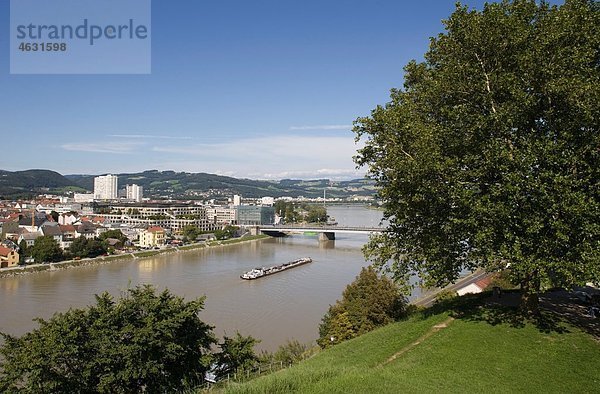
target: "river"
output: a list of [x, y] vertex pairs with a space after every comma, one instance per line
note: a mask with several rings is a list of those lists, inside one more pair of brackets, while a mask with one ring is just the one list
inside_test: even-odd
[[[215, 334], [221, 338], [223, 334], [232, 335], [237, 331], [245, 335], [251, 335], [262, 340], [257, 348], [271, 351], [290, 338], [309, 344], [318, 337], [318, 325], [329, 306], [339, 298], [345, 286], [351, 282], [366, 264], [360, 248], [367, 242], [367, 235], [336, 234], [336, 241], [319, 242], [316, 235], [295, 235], [284, 238], [273, 238], [260, 241], [112, 263], [105, 265], [83, 267], [0, 279], [0, 331], [18, 335], [37, 327], [33, 317], [50, 318], [55, 311], [65, 311], [72, 307], [81, 307], [94, 303], [94, 294], [107, 291], [116, 296], [129, 287], [142, 283], [151, 283], [159, 289], [168, 288], [175, 294], [191, 299], [206, 295], [205, 310], [200, 313], [201, 320], [215, 326]], [[327, 213], [336, 218], [340, 225], [373, 227], [379, 224], [382, 212], [359, 206], [330, 206]], [[306, 256], [311, 257], [313, 262], [275, 275], [252, 281], [241, 280], [238, 275], [252, 268], [279, 264]]]

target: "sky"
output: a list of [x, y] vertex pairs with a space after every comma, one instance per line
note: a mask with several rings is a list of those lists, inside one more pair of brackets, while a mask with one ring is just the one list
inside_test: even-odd
[[[63, 174], [94, 174], [135, 172], [153, 169], [211, 173], [254, 179], [352, 179], [364, 175], [364, 169], [357, 170], [352, 158], [357, 148], [352, 131], [352, 122], [389, 100], [389, 89], [403, 86], [403, 67], [412, 59], [420, 60], [428, 48], [429, 38], [443, 31], [441, 20], [449, 16], [454, 8], [454, 0], [293, 1], [289, 0], [256, 1], [152, 0], [151, 51], [151, 74], [144, 75], [11, 75], [9, 64], [9, 1], [1, 0], [0, 6], [0, 76], [0, 169], [12, 171], [39, 168], [55, 170]], [[484, 1], [463, 1], [480, 10]]]

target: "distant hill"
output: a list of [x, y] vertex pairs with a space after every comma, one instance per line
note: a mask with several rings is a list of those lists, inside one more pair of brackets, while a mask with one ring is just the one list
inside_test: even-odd
[[12, 196], [32, 193], [53, 191], [69, 189], [70, 188], [79, 189], [73, 181], [54, 171], [38, 169], [31, 169], [33, 170], [17, 171], [13, 172], [0, 170], [0, 196]]
[[[116, 174], [119, 179], [119, 189], [128, 184], [137, 184], [144, 187], [144, 195], [153, 197], [192, 198], [198, 197], [213, 198], [238, 194], [248, 198], [267, 196], [277, 197], [286, 196], [299, 197], [297, 196], [314, 197], [322, 196], [325, 188], [327, 197], [346, 197], [352, 195], [370, 196], [374, 194], [374, 186], [372, 182], [364, 179], [345, 181], [330, 181], [326, 179], [314, 180], [295, 180], [287, 179], [279, 181], [265, 181], [236, 178], [212, 174], [149, 170], [139, 173]], [[67, 175], [66, 178], [85, 189], [92, 190], [94, 175]]]
[[[143, 172], [118, 174], [120, 190], [128, 184], [137, 184], [144, 187], [144, 195], [148, 197], [183, 199], [208, 198], [224, 198], [237, 194], [249, 198], [268, 196], [277, 197], [285, 196], [298, 197], [321, 197], [325, 191], [327, 197], [370, 196], [375, 194], [374, 182], [364, 179], [345, 181], [331, 181], [327, 179], [307, 180], [296, 180], [288, 179], [273, 181], [242, 179], [212, 174], [149, 170]], [[55, 192], [59, 193], [71, 190], [83, 192], [93, 190], [94, 175], [62, 175], [54, 171], [35, 169], [15, 172], [0, 170], [0, 196], [9, 197], [47, 192]]]

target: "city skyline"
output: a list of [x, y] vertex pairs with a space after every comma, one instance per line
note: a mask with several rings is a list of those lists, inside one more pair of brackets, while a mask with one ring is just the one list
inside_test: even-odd
[[[296, 4], [277, 2], [212, 4], [186, 1], [176, 3], [152, 2], [152, 73], [148, 75], [10, 75], [8, 56], [0, 59], [0, 112], [4, 151], [0, 158], [0, 169], [12, 171], [34, 168], [47, 168], [63, 174], [98, 174], [135, 172], [152, 169], [211, 173], [251, 179], [311, 178], [350, 179], [361, 177], [365, 171], [356, 169], [352, 158], [360, 144], [355, 144], [352, 123], [357, 117], [368, 115], [372, 109], [387, 102], [390, 88], [403, 86], [403, 67], [412, 59], [420, 60], [427, 48], [429, 39], [444, 30], [441, 20], [454, 10], [454, 1], [428, 1], [415, 3], [386, 1], [369, 4], [364, 2], [326, 3], [312, 1]], [[9, 23], [9, 2], [1, 2], [0, 19], [5, 28]], [[0, 51], [8, 54], [9, 39], [4, 35], [0, 37]], [[464, 1], [469, 6], [481, 9], [483, 1]]]

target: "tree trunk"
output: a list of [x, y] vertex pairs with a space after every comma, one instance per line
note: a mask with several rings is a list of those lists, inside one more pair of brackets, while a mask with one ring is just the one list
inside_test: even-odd
[[536, 316], [540, 314], [539, 305], [539, 296], [540, 286], [539, 279], [537, 279], [535, 274], [529, 275], [521, 283], [521, 302], [520, 307], [521, 311], [528, 315], [536, 315]]

